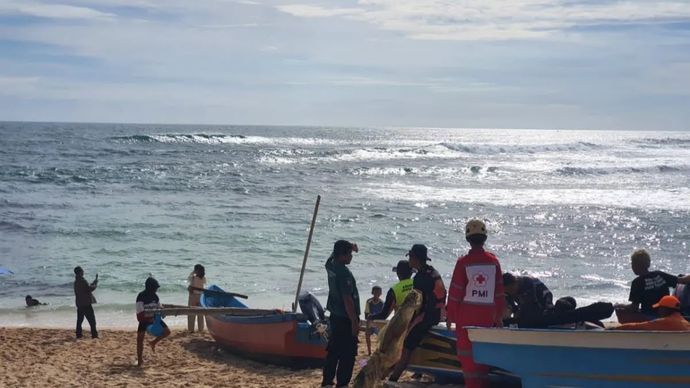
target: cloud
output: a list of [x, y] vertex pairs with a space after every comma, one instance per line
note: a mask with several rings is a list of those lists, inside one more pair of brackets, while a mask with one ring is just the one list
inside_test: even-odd
[[690, 2], [651, 0], [516, 0], [512, 1], [470, 0], [338, 0], [273, 0], [264, 2], [239, 0], [25, 0], [0, 0], [0, 92], [0, 119], [80, 120], [146, 122], [218, 122], [368, 125], [637, 128], [656, 127], [688, 128], [690, 113], [687, 109], [690, 54]]
[[576, 27], [599, 25], [622, 25], [634, 23], [667, 23], [690, 20], [690, 3], [685, 1], [651, 0], [604, 1], [599, 2], [562, 0], [467, 0], [463, 1], [449, 0], [360, 0], [354, 8], [331, 8], [320, 6], [295, 4], [277, 6], [279, 10], [294, 16], [306, 18], [325, 17], [340, 17], [367, 23], [384, 30], [402, 33], [411, 38], [425, 40], [502, 40], [552, 38]]
[[0, 15], [20, 15], [52, 19], [74, 19], [97, 20], [105, 20], [112, 19], [114, 15], [86, 7], [60, 4], [49, 4], [27, 1], [7, 1], [0, 4]]
[[281, 11], [296, 16], [309, 18], [322, 17], [347, 16], [352, 16], [363, 13], [366, 10], [359, 8], [327, 8], [319, 6], [298, 4], [293, 5], [280, 5], [276, 7]]

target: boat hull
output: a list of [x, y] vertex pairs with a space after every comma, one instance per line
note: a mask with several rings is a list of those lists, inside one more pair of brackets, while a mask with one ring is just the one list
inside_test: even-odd
[[469, 333], [473, 346], [473, 356], [478, 362], [498, 367], [516, 374], [522, 379], [523, 387], [613, 387], [690, 386], [690, 334], [683, 332], [630, 332], [559, 330], [499, 329], [470, 328]]
[[206, 320], [209, 332], [218, 344], [232, 352], [246, 356], [253, 359], [286, 366], [305, 368], [322, 366], [326, 355], [326, 342], [318, 336], [311, 334], [309, 325], [288, 317], [248, 317], [245, 323], [237, 322], [229, 322], [215, 316], [207, 316]]
[[[209, 332], [216, 342], [224, 348], [232, 352], [252, 359], [290, 367], [301, 368], [322, 367], [326, 354], [326, 341], [320, 336], [312, 332], [311, 327], [300, 314], [289, 312], [273, 312], [269, 314], [249, 315], [218, 314], [206, 316], [206, 321]], [[216, 294], [206, 293], [202, 295], [201, 302], [202, 307], [235, 307], [240, 308], [247, 307], [232, 296], [219, 294], [223, 290], [216, 286], [210, 287]]]

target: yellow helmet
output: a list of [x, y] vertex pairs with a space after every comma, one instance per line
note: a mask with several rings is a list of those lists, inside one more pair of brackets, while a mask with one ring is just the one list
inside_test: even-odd
[[486, 226], [484, 222], [478, 219], [474, 219], [469, 221], [466, 225], [465, 232], [465, 236], [467, 237], [478, 234], [487, 236]]

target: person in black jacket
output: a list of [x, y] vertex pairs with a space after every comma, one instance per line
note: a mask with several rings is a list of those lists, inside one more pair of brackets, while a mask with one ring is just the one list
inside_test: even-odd
[[611, 316], [613, 312], [613, 307], [612, 303], [597, 302], [587, 306], [578, 308], [575, 299], [571, 297], [559, 298], [554, 306], [553, 295], [543, 282], [536, 278], [525, 276], [515, 276], [509, 273], [503, 273], [503, 280], [508, 312], [504, 318], [504, 325], [516, 324], [522, 328], [540, 328], [588, 321], [600, 325], [599, 321]]
[[98, 273], [93, 281], [90, 285], [84, 277], [84, 270], [79, 266], [74, 268], [75, 279], [74, 283], [75, 303], [77, 308], [76, 339], [82, 338], [82, 324], [85, 317], [90, 325], [92, 339], [93, 338], [98, 338], [98, 334], [96, 326], [96, 320], [92, 304], [97, 302], [92, 292], [96, 289], [98, 282]]

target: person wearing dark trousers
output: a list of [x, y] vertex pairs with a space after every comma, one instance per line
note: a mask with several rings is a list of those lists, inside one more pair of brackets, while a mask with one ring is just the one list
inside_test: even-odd
[[98, 338], [98, 334], [96, 326], [96, 320], [92, 304], [97, 302], [92, 292], [96, 289], [98, 281], [98, 273], [93, 281], [90, 285], [84, 277], [84, 270], [79, 266], [74, 268], [75, 279], [74, 283], [75, 301], [77, 309], [76, 338], [82, 338], [82, 324], [85, 317], [90, 326], [92, 338]]
[[358, 292], [354, 277], [347, 267], [352, 260], [352, 252], [359, 252], [356, 244], [343, 240], [338, 240], [334, 245], [333, 252], [326, 263], [328, 278], [329, 292], [327, 304], [327, 309], [330, 313], [329, 321], [331, 331], [327, 348], [327, 354], [323, 371], [322, 387], [328, 387], [333, 386], [334, 377], [337, 382], [336, 387], [347, 387], [351, 379], [357, 352], [359, 326], [360, 304]]

